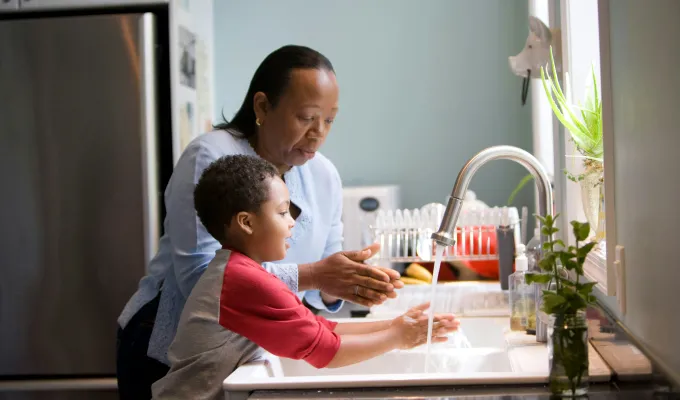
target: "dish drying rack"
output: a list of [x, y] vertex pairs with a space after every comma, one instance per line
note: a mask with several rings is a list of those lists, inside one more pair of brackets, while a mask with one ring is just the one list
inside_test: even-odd
[[[502, 290], [498, 282], [470, 281], [460, 281], [451, 283], [438, 285], [434, 301], [434, 313], [453, 313], [460, 317], [504, 317], [510, 314], [508, 294]], [[409, 309], [425, 302], [432, 301], [430, 286], [408, 285], [399, 290], [397, 298], [387, 300], [383, 304], [371, 307], [367, 318], [377, 318], [382, 319], [393, 318], [403, 314]]]
[[[374, 241], [380, 243], [380, 251], [369, 260], [370, 264], [389, 263], [433, 262], [435, 258], [436, 245], [430, 236], [438, 230], [442, 220], [445, 208], [444, 204], [432, 203], [418, 209], [379, 210], [374, 223], [370, 227]], [[457, 244], [453, 246], [446, 247], [442, 259], [447, 262], [461, 261], [499, 260], [498, 247], [492, 248], [491, 239], [498, 228], [512, 230], [515, 244], [520, 243], [519, 214], [516, 207], [495, 207], [482, 209], [462, 209], [456, 227]]]

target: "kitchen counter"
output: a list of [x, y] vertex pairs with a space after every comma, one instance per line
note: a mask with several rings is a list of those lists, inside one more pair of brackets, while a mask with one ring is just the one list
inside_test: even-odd
[[[423, 374], [424, 348], [393, 352], [344, 369], [319, 371], [300, 361], [282, 360], [275, 356], [267, 357], [267, 363], [250, 363], [242, 366], [226, 379], [224, 387], [231, 400], [243, 400], [254, 394], [275, 396], [275, 391], [282, 394], [291, 393], [292, 397], [317, 393], [321, 399], [335, 394], [341, 398], [354, 398], [358, 392], [365, 398], [399, 398], [404, 393], [410, 393], [407, 397], [421, 392], [422, 388], [443, 387], [462, 389], [484, 387], [486, 391], [496, 392], [520, 384], [523, 391], [542, 387], [547, 383], [548, 371], [548, 349], [545, 343], [537, 343], [535, 336], [509, 331], [509, 319], [505, 317], [490, 318], [461, 318], [461, 336], [452, 336], [450, 347], [445, 344], [434, 345], [431, 362], [431, 374]], [[591, 345], [589, 352], [589, 374], [591, 384], [606, 384], [611, 381], [612, 371]], [[385, 392], [383, 387], [392, 387], [391, 391]], [[354, 320], [369, 323], [371, 319]]]
[[[428, 400], [461, 399], [488, 400], [503, 400], [526, 399], [539, 400], [551, 398], [549, 391], [544, 387], [532, 387], [515, 386], [511, 387], [505, 387], [423, 388], [402, 389], [390, 388], [367, 390], [327, 390], [271, 391], [255, 391], [248, 400], [275, 400], [312, 399], [372, 400], [383, 399], [416, 399]], [[664, 392], [663, 390], [656, 390], [652, 384], [628, 384], [624, 385], [604, 384], [591, 384], [588, 399], [593, 400], [609, 400], [680, 399], [680, 394]]]
[[[587, 311], [590, 342], [589, 350], [591, 385], [588, 399], [680, 399], [680, 391], [672, 385], [647, 356], [638, 349], [617, 320], [600, 307], [592, 306]], [[275, 390], [256, 388], [245, 397], [253, 400], [276, 399], [282, 400], [297, 399], [431, 399], [551, 399], [549, 391], [543, 383], [521, 384], [519, 380], [509, 382], [491, 385], [470, 383], [464, 387], [453, 382], [447, 386], [409, 386], [395, 387], [388, 382], [383, 382], [387, 387], [342, 387], [317, 389], [287, 388], [280, 387]], [[537, 344], [533, 336], [508, 331], [504, 334], [513, 370], [526, 371], [537, 370], [539, 366], [535, 360], [544, 360], [547, 356], [546, 344]], [[443, 385], [432, 381], [429, 385]]]
[[[517, 371], [539, 371], [544, 368], [548, 358], [548, 349], [545, 343], [536, 342], [535, 336], [517, 332], [506, 332], [505, 336], [508, 354], [513, 365], [513, 369]], [[612, 374], [612, 371], [604, 360], [590, 342], [588, 347], [589, 369], [590, 382], [609, 382]]]

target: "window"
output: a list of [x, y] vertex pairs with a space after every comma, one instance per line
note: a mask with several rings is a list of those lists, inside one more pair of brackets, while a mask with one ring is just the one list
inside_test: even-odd
[[[603, 83], [600, 63], [606, 58], [601, 58], [600, 21], [598, 6], [599, 1], [569, 0], [529, 0], [530, 12], [547, 23], [551, 27], [560, 26], [562, 65], [562, 87], [570, 98], [570, 103], [575, 104], [583, 101], [592, 81], [591, 74], [593, 65], [599, 91], [604, 104], [607, 95], [602, 89]], [[565, 169], [576, 176], [584, 172], [583, 159], [570, 139], [570, 135], [554, 117], [546, 98], [542, 85], [537, 81], [532, 86], [540, 86], [540, 92], [532, 91], [532, 96], [534, 119], [534, 148], [537, 156], [543, 163], [551, 159], [555, 162], [550, 169], [554, 170], [555, 192], [557, 209], [560, 214], [559, 227], [566, 243], [575, 244], [569, 220], [587, 221], [582, 196], [587, 195], [582, 189], [582, 183], [573, 182], [562, 173]], [[587, 278], [598, 282], [598, 288], [605, 294], [613, 295], [613, 269], [607, 267], [605, 243], [601, 240], [605, 230], [604, 226], [598, 228], [598, 238], [603, 243], [591, 252], [585, 266], [585, 274]], [[547, 154], [544, 146], [536, 146], [549, 141], [552, 145], [553, 154]], [[606, 136], [604, 146], [607, 155]], [[608, 47], [608, 43], [603, 43], [603, 47]]]

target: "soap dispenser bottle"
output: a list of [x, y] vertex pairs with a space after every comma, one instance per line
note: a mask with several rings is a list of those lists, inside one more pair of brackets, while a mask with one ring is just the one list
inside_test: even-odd
[[527, 284], [525, 280], [528, 267], [528, 260], [525, 253], [525, 247], [522, 243], [517, 245], [517, 255], [515, 259], [515, 272], [509, 278], [510, 300], [510, 306], [511, 316], [510, 327], [512, 331], [520, 331], [535, 330], [535, 305], [533, 292], [531, 285]]

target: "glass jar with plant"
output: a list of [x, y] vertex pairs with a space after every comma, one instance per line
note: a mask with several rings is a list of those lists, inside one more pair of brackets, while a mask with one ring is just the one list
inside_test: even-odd
[[[563, 241], [558, 239], [543, 244], [544, 256], [538, 264], [543, 273], [527, 274], [527, 283], [545, 285], [546, 289], [542, 291], [541, 302], [541, 310], [548, 318], [549, 380], [550, 389], [553, 394], [564, 397], [579, 397], [587, 394], [589, 381], [588, 368], [588, 329], [585, 315], [587, 306], [596, 302], [592, 292], [595, 282], [584, 282], [583, 273], [583, 265], [588, 254], [596, 244], [595, 240], [584, 244], [591, 230], [589, 224], [572, 221], [573, 232], [576, 239], [576, 246], [566, 246]], [[542, 225], [541, 232], [544, 236], [551, 237], [560, 230], [554, 226], [557, 216], [538, 217]]]
[[[602, 213], [604, 198], [603, 139], [602, 106], [594, 64], [591, 68], [591, 79], [583, 103], [573, 104], [569, 101], [570, 91], [568, 73], [565, 73], [567, 95], [562, 89], [558, 78], [551, 46], [550, 53], [550, 70], [552, 76], [541, 66], [541, 78], [544, 90], [554, 114], [568, 132], [571, 140], [579, 154], [567, 155], [568, 158], [578, 158], [582, 160], [583, 172], [578, 174], [564, 171], [569, 179], [580, 184], [581, 190], [581, 198], [585, 216], [598, 240], [604, 240], [603, 217]], [[533, 179], [529, 174], [518, 185], [507, 200], [510, 205], [515, 197], [522, 188]]]

